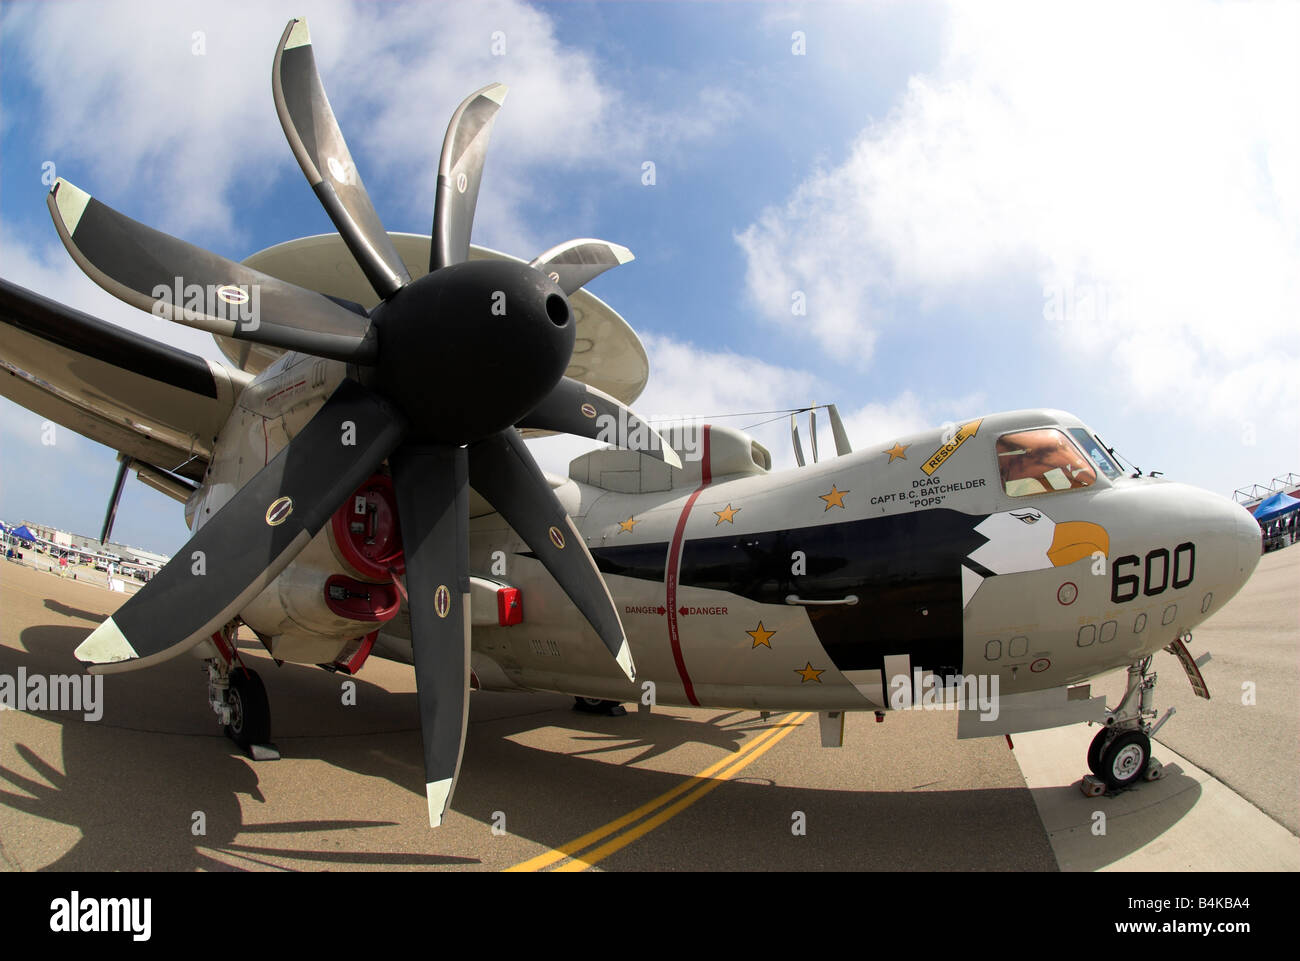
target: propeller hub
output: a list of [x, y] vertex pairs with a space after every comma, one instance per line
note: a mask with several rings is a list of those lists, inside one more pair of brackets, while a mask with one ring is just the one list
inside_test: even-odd
[[455, 445], [470, 443], [516, 424], [554, 388], [568, 367], [574, 346], [576, 323], [564, 292], [545, 274], [524, 264], [497, 261], [473, 261], [445, 267], [416, 280], [375, 309], [372, 315], [379, 335], [379, 361], [362, 379], [397, 405], [410, 421], [412, 439]]

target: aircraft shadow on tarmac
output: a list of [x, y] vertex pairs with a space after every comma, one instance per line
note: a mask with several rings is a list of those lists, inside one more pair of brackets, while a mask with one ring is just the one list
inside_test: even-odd
[[[256, 770], [224, 736], [203, 703], [204, 685], [197, 661], [183, 657], [151, 669], [166, 678], [128, 674], [105, 677], [103, 719], [98, 722], [85, 722], [82, 712], [32, 712], [61, 726], [61, 757], [44, 758], [28, 744], [14, 744], [18, 757], [32, 770], [30, 774], [0, 764], [0, 803], [19, 811], [77, 828], [81, 839], [45, 869], [60, 871], [144, 870], [239, 870], [205, 852], [220, 851], [258, 864], [262, 854], [335, 864], [347, 862], [410, 867], [473, 863], [476, 859], [415, 852], [391, 853], [341, 850], [323, 834], [319, 850], [291, 850], [248, 842], [248, 836], [347, 831], [393, 825], [391, 820], [321, 820], [245, 824], [239, 794], [265, 803]], [[90, 631], [75, 627], [44, 625], [24, 629], [20, 640], [27, 654], [0, 646], [0, 672], [13, 676], [22, 665], [28, 674], [76, 674], [75, 647]], [[196, 837], [191, 831], [194, 811], [204, 812], [206, 834]], [[295, 667], [292, 674], [326, 673]]]
[[[340, 849], [338, 832], [390, 827], [399, 820], [363, 819], [246, 823], [240, 794], [265, 803], [259, 770], [223, 737], [204, 703], [205, 683], [200, 662], [184, 656], [145, 671], [106, 677], [103, 721], [87, 723], [79, 713], [41, 712], [39, 716], [60, 726], [62, 772], [57, 746], [44, 758], [27, 743], [14, 747], [31, 774], [0, 765], [0, 804], [79, 829], [81, 837], [49, 870], [240, 870], [206, 852], [211, 850], [272, 868], [262, 857], [292, 858], [324, 866], [349, 863], [409, 868], [480, 864], [481, 857], [440, 853], [440, 832], [430, 831], [421, 848], [390, 853]], [[612, 870], [695, 869], [1056, 870], [1056, 862], [1029, 792], [1021, 789], [862, 791], [772, 785], [764, 779], [740, 778], [650, 838], [669, 838], [670, 855], [649, 839], [611, 855], [601, 866]], [[724, 712], [700, 722], [664, 709], [617, 718], [576, 713], [557, 695], [475, 695], [454, 812], [482, 823], [486, 846], [499, 811], [505, 813], [509, 834], [555, 848], [680, 785], [684, 776], [636, 765], [692, 742], [734, 750], [744, 738], [782, 720], [763, 720], [754, 712]], [[263, 672], [276, 716], [273, 737], [285, 758], [308, 758], [398, 786], [398, 809], [381, 812], [406, 823], [425, 814], [415, 694], [393, 693], [356, 676], [357, 707], [340, 707], [340, 675], [289, 663]], [[73, 650], [89, 631], [81, 627], [42, 625], [21, 632], [22, 652], [0, 646], [0, 673], [76, 674]], [[1110, 834], [1097, 868], [1149, 843], [1184, 815], [1198, 792], [1185, 791]], [[544, 727], [563, 727], [587, 747], [568, 754], [526, 746], [516, 739]], [[864, 741], [852, 750], [863, 765], [907, 763]], [[806, 838], [790, 831], [793, 811], [804, 811], [811, 828]], [[498, 708], [527, 696], [539, 709], [505, 714]], [[294, 850], [252, 841], [299, 833]], [[206, 815], [206, 836], [194, 837], [189, 829], [196, 809]], [[597, 757], [619, 749], [638, 753], [615, 764]], [[312, 790], [329, 792], [327, 780]]]

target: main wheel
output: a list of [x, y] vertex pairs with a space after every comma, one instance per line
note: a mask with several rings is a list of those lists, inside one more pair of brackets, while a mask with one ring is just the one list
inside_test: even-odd
[[582, 712], [618, 716], [626, 713], [619, 702], [612, 700], [579, 696], [575, 696], [575, 709]]
[[230, 723], [224, 728], [226, 735], [242, 747], [270, 742], [270, 711], [269, 702], [263, 682], [256, 672], [237, 666], [230, 673], [228, 696], [231, 713]]
[[1112, 733], [1109, 728], [1103, 727], [1096, 735], [1092, 741], [1087, 753], [1087, 763], [1090, 770], [1094, 775], [1101, 776], [1101, 756], [1105, 746]]
[[1125, 731], [1116, 736], [1102, 751], [1099, 776], [1113, 790], [1129, 787], [1141, 779], [1150, 762], [1150, 741], [1146, 734], [1139, 731]]

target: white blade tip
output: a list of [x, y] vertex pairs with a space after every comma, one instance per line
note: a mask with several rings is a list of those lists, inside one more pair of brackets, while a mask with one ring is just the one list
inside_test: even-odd
[[439, 827], [447, 808], [454, 779], [448, 778], [437, 781], [426, 783], [426, 794], [428, 805], [430, 827]]
[[636, 676], [635, 667], [633, 663], [628, 642], [624, 638], [616, 656], [616, 662], [630, 681], [635, 682]]
[[110, 617], [97, 628], [75, 649], [74, 654], [81, 661], [96, 664], [104, 664], [115, 663], [139, 658], [138, 654]]

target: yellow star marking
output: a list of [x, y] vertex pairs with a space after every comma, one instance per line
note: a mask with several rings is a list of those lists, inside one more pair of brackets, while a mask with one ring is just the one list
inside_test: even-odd
[[618, 522], [620, 529], [620, 533], [625, 532], [632, 532], [633, 528], [639, 521], [633, 517], [629, 517], [627, 520]]
[[906, 460], [905, 451], [911, 445], [902, 445], [896, 442], [893, 448], [883, 452], [889, 455], [889, 463], [893, 463], [897, 459], [901, 459]]
[[770, 639], [776, 632], [765, 629], [761, 620], [755, 630], [746, 632], [753, 640], [752, 648], [756, 648], [761, 645], [771, 649]]
[[729, 522], [734, 524], [734, 515], [739, 512], [740, 508], [733, 508], [729, 502], [727, 506], [723, 511], [714, 512], [718, 519], [715, 526], [719, 525], [724, 521]]
[[824, 669], [818, 670], [812, 668], [809, 660], [804, 669], [797, 669], [793, 672], [801, 674], [802, 678], [802, 683], [812, 680], [822, 683], [819, 674], [824, 673]]
[[833, 506], [845, 509], [844, 496], [852, 491], [838, 491], [837, 487], [833, 484], [831, 492], [823, 495], [818, 496], [826, 502], [825, 510], [829, 510]]

